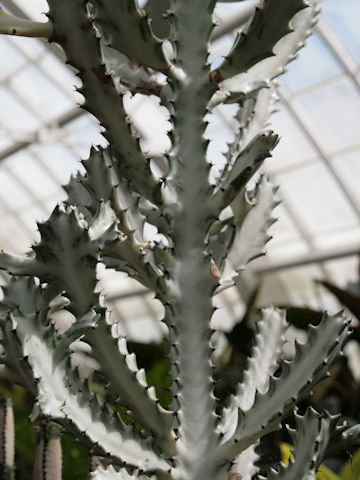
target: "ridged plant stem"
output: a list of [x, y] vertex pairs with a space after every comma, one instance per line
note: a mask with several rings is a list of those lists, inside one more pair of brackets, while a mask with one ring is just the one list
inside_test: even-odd
[[207, 44], [212, 27], [211, 8], [206, 9], [206, 2], [199, 0], [185, 0], [173, 4], [175, 40], [179, 62], [186, 76], [185, 80], [174, 85], [175, 95], [175, 104], [173, 154], [176, 158], [170, 180], [170, 184], [176, 194], [177, 201], [171, 228], [171, 233], [175, 244], [174, 254], [176, 261], [171, 273], [175, 285], [173, 298], [174, 322], [177, 331], [178, 371], [179, 392], [178, 397], [178, 414], [181, 426], [178, 443], [179, 453], [179, 475], [182, 480], [198, 480], [213, 479], [214, 468], [211, 459], [216, 442], [216, 436], [214, 432], [215, 418], [215, 402], [212, 393], [210, 335], [209, 325], [213, 309], [211, 299], [215, 281], [210, 272], [210, 258], [206, 250], [207, 218], [208, 218], [207, 203], [209, 192], [208, 170], [209, 166], [206, 160], [207, 143], [204, 138], [206, 106], [212, 92], [212, 87], [209, 81], [207, 63]]

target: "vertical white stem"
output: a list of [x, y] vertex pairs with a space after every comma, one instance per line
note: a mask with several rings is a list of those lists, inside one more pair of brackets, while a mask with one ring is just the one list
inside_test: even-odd
[[215, 423], [215, 402], [212, 393], [210, 334], [210, 321], [213, 309], [211, 300], [215, 282], [210, 273], [210, 259], [206, 249], [207, 220], [209, 214], [207, 204], [209, 189], [208, 173], [209, 169], [206, 159], [206, 142], [203, 137], [205, 126], [204, 117], [206, 113], [206, 106], [212, 93], [206, 64], [208, 41], [212, 28], [212, 15], [209, 3], [202, 0], [184, 0], [173, 4], [177, 57], [187, 79], [181, 82], [174, 82], [175, 97], [174, 136], [173, 152], [174, 158], [174, 167], [171, 173], [170, 183], [176, 193], [177, 199], [171, 231], [175, 246], [174, 253], [176, 262], [171, 272], [175, 286], [173, 298], [174, 320], [177, 331], [178, 371], [179, 393], [178, 397], [180, 426], [179, 451], [179, 465], [175, 476], [184, 480], [202, 480], [214, 478], [213, 452], [216, 444]]

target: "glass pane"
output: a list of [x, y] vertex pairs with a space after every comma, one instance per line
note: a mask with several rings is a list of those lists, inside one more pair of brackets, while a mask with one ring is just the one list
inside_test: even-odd
[[272, 237], [271, 245], [278, 242], [285, 242], [298, 239], [299, 237], [299, 232], [290, 216], [287, 211], [284, 203], [279, 204], [273, 212], [272, 216], [278, 220], [270, 227], [270, 233]]
[[46, 220], [50, 215], [58, 204], [61, 204], [66, 198], [66, 194], [60, 189], [59, 189], [52, 195], [43, 200], [43, 205], [46, 210], [47, 214], [45, 215], [44, 220]]
[[94, 117], [85, 114], [64, 126], [65, 133], [64, 138], [65, 143], [71, 146], [79, 157], [84, 158], [88, 158], [91, 145], [97, 145], [106, 146], [107, 142], [100, 132], [100, 127]]
[[20, 53], [18, 49], [13, 46], [4, 36], [0, 36], [0, 58], [5, 59], [5, 66], [0, 69], [0, 80], [10, 76], [17, 70], [26, 62], [26, 57]]
[[40, 122], [34, 115], [30, 113], [28, 109], [23, 106], [6, 88], [0, 86], [0, 122], [2, 122], [8, 127], [18, 132], [21, 131], [31, 132], [39, 126]]
[[37, 66], [32, 66], [14, 77], [11, 83], [15, 90], [19, 90], [28, 101], [35, 105], [36, 109], [44, 115], [44, 118], [59, 116], [74, 106], [72, 99], [68, 97], [53, 84], [47, 76], [43, 74]]
[[3, 130], [0, 127], [0, 153], [11, 145], [12, 145], [12, 141], [9, 135], [9, 132], [7, 132]]
[[[45, 221], [48, 217], [44, 209], [36, 205], [33, 205], [20, 212], [19, 213], [19, 217], [23, 223], [32, 233], [32, 238], [38, 242], [40, 239], [40, 235], [38, 231], [37, 232], [37, 227], [36, 222], [41, 222]], [[28, 244], [30, 247], [30, 239]]]
[[31, 59], [37, 60], [41, 54], [44, 54], [47, 48], [45, 43], [43, 43], [40, 39], [27, 37], [23, 37], [11, 36], [9, 40], [24, 54]]
[[307, 40], [306, 47], [300, 50], [300, 58], [292, 62], [288, 66], [288, 73], [281, 77], [282, 81], [290, 91], [295, 91], [317, 83], [342, 72], [341, 67], [321, 37], [315, 33]]
[[267, 244], [268, 255], [261, 261], [265, 262], [275, 260], [273, 259], [279, 260], [283, 258], [287, 258], [304, 254], [308, 252], [309, 248], [307, 243], [300, 233], [288, 212], [284, 203], [281, 203], [276, 209], [273, 216], [278, 220], [270, 227], [269, 234], [273, 237]]
[[28, 195], [17, 181], [7, 172], [5, 168], [2, 168], [0, 172], [0, 183], [1, 187], [0, 192], [0, 202], [2, 198], [13, 210], [17, 210], [29, 205], [32, 203], [32, 198]]
[[353, 226], [357, 224], [358, 220], [355, 214], [349, 205], [343, 193], [325, 168], [320, 162], [286, 173], [276, 176], [281, 187], [280, 192], [287, 200], [301, 222], [303, 222], [305, 229], [314, 235], [330, 230]]
[[[300, 237], [294, 240], [290, 240], [286, 242], [276, 242], [271, 240], [267, 246], [268, 252], [266, 256], [263, 260], [265, 268], [267, 263], [271, 263], [273, 261], [285, 261], [290, 258], [297, 258], [309, 252], [309, 246], [307, 242]], [[261, 265], [253, 266], [261, 270]]]
[[314, 243], [317, 249], [321, 249], [334, 250], [334, 248], [341, 250], [352, 248], [358, 249], [360, 246], [360, 225], [354, 225], [351, 227], [346, 227], [336, 230], [324, 233], [319, 235], [314, 239]]
[[336, 157], [332, 162], [338, 175], [343, 181], [347, 187], [348, 190], [357, 202], [360, 209], [360, 190], [359, 186], [360, 172], [360, 148], [354, 151], [347, 154], [341, 155]]
[[27, 186], [30, 191], [32, 191], [37, 198], [43, 198], [53, 194], [59, 187], [44, 171], [27, 153], [25, 150], [7, 158], [6, 163], [11, 171]]
[[57, 84], [61, 83], [62, 87], [71, 93], [72, 97], [78, 102], [83, 102], [83, 96], [79, 93], [75, 91], [75, 87], [81, 87], [81, 82], [80, 78], [75, 75], [66, 65], [51, 53], [49, 52], [38, 62], [39, 66], [52, 78], [56, 78]]
[[23, 254], [28, 251], [31, 241], [31, 232], [24, 228], [24, 225], [21, 219], [15, 217], [13, 213], [0, 218], [0, 244], [2, 249], [9, 252], [16, 254]]
[[360, 98], [357, 91], [348, 79], [345, 78], [332, 85], [302, 96], [295, 100], [295, 104], [298, 103], [306, 114], [309, 126], [320, 142], [325, 150], [330, 153], [343, 148], [358, 144], [360, 136]]
[[60, 185], [65, 185], [69, 180], [71, 174], [74, 174], [78, 171], [85, 171], [81, 163], [80, 164], [80, 159], [77, 155], [64, 145], [59, 143], [46, 143], [39, 145], [32, 145], [31, 150], [42, 159], [44, 163], [51, 171], [54, 176], [56, 176]]
[[356, 61], [360, 63], [360, 43], [359, 28], [360, 8], [360, 4], [359, 0], [328, 0], [322, 4], [322, 15], [328, 24], [330, 25], [353, 56]]
[[273, 157], [265, 161], [265, 167], [271, 171], [275, 171], [290, 167], [310, 159], [316, 159], [317, 153], [298, 124], [293, 118], [288, 108], [280, 103], [280, 111], [275, 114], [271, 117], [270, 126], [280, 137], [280, 140], [273, 153]]
[[48, 6], [46, 0], [16, 0], [15, 2], [29, 17], [34, 19], [38, 21], [46, 21], [47, 19], [43, 12], [48, 12]]

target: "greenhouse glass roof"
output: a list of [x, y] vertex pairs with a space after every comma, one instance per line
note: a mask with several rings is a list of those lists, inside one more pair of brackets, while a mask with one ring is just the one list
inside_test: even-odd
[[[282, 138], [271, 159], [266, 161], [264, 170], [280, 188], [281, 205], [276, 210], [278, 221], [272, 228], [273, 240], [269, 243], [267, 256], [252, 262], [236, 288], [230, 289], [217, 301], [221, 307], [214, 321], [226, 330], [240, 317], [244, 308], [243, 300], [261, 280], [262, 287], [258, 302], [302, 306], [333, 311], [339, 307], [334, 298], [313, 280], [325, 278], [341, 286], [358, 280], [358, 251], [360, 247], [360, 38], [358, 23], [360, 16], [360, 2], [356, 0], [329, 0], [321, 2], [322, 12], [313, 36], [309, 38], [307, 47], [300, 52], [300, 58], [289, 65], [289, 72], [279, 80], [279, 102], [270, 125]], [[0, 78], [0, 247], [15, 253], [24, 253], [37, 237], [35, 220], [45, 220], [56, 204], [66, 198], [60, 185], [67, 182], [71, 173], [81, 169], [80, 158], [87, 158], [91, 144], [106, 144], [96, 119], [75, 106], [83, 99], [74, 89], [81, 84], [64, 62], [60, 48], [35, 39], [0, 36], [0, 55], [2, 59]], [[146, 331], [146, 340], [158, 339], [161, 333], [156, 319], [161, 315], [161, 308], [148, 292], [131, 280], [118, 273], [99, 271], [103, 289], [125, 333], [138, 340]], [[169, 147], [166, 133], [167, 121], [154, 98], [137, 95], [127, 101], [127, 108], [142, 136], [142, 148], [154, 156], [163, 152]], [[241, 28], [248, 9], [257, 2], [249, 1], [221, 3], [216, 12], [219, 26], [214, 36], [213, 54], [225, 54], [231, 44], [235, 32]], [[214, 162], [232, 138], [231, 120], [228, 108], [216, 108], [207, 133], [211, 141], [209, 155]], [[47, 6], [45, 0], [3, 0], [0, 5], [15, 15], [43, 20]]]

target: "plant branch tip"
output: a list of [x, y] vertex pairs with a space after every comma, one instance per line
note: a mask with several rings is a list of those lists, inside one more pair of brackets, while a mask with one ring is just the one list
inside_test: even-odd
[[4, 34], [8, 35], [19, 36], [31, 37], [46, 38], [47, 40], [51, 40], [53, 35], [53, 26], [50, 21], [44, 22], [38, 22], [30, 20], [26, 20], [12, 15], [5, 12], [3, 8], [0, 7], [0, 34]]

